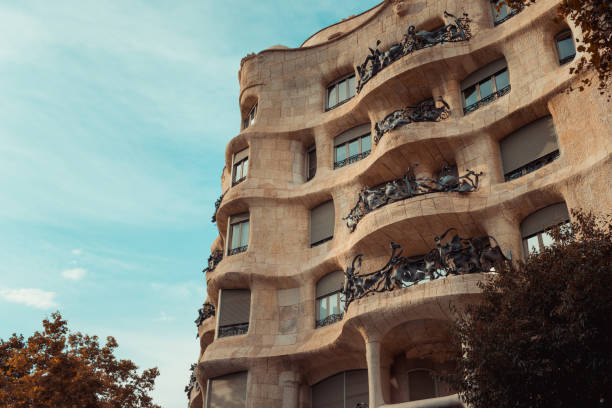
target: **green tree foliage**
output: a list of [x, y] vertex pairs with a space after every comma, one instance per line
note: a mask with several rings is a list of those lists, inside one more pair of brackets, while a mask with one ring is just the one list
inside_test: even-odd
[[135, 364], [129, 360], [117, 360], [113, 353], [118, 346], [114, 337], [108, 337], [105, 346], [101, 347], [96, 336], [83, 335], [79, 332], [70, 333], [66, 322], [59, 313], [53, 313], [51, 318], [43, 321], [44, 332], [36, 332], [25, 341], [23, 336], [14, 334], [7, 340], [0, 339], [0, 407], [17, 408], [161, 408], [154, 404], [148, 394], [154, 387], [155, 378], [160, 374], [157, 368], [145, 370], [139, 375]]
[[[612, 69], [612, 0], [562, 0], [559, 6], [558, 13], [561, 20], [569, 19], [582, 30], [582, 38], [577, 38], [578, 45], [577, 50], [586, 54], [580, 58], [576, 67], [570, 68], [570, 72], [579, 75], [593, 69], [597, 74], [599, 83], [598, 88], [602, 94], [609, 92]], [[516, 9], [524, 8], [538, 0], [505, 0], [506, 4]], [[583, 85], [578, 88], [583, 91], [584, 86], [589, 86], [593, 81], [587, 76], [581, 79]]]
[[498, 265], [496, 274], [481, 282], [482, 296], [480, 304], [468, 306], [464, 313], [459, 314], [454, 326], [454, 341], [457, 352], [457, 371], [448, 379], [472, 408], [538, 407], [590, 407], [609, 406], [612, 396], [612, 224], [610, 216], [595, 216], [581, 212], [573, 212], [574, 221], [570, 227], [557, 228], [550, 233], [556, 241], [552, 246], [528, 257], [525, 263]]

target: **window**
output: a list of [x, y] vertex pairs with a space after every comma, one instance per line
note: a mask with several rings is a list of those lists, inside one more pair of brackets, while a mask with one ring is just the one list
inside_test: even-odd
[[344, 310], [344, 300], [341, 296], [340, 292], [343, 287], [344, 281], [344, 272], [341, 270], [326, 275], [317, 282], [316, 289], [315, 311], [316, 315], [316, 328], [322, 327], [333, 323], [342, 319]]
[[521, 233], [524, 251], [525, 255], [538, 252], [542, 249], [551, 245], [553, 242], [552, 238], [548, 232], [552, 227], [568, 223], [570, 218], [566, 204], [562, 202], [541, 209], [531, 214], [524, 219], [521, 224]]
[[334, 231], [334, 220], [335, 216], [334, 211], [333, 201], [330, 200], [312, 209], [310, 213], [310, 246], [313, 247], [321, 244], [332, 239]]
[[311, 392], [312, 408], [353, 408], [359, 403], [363, 403], [367, 404], [369, 399], [368, 384], [368, 375], [367, 370], [353, 370], [337, 374], [319, 382], [311, 387]]
[[433, 372], [425, 369], [416, 369], [408, 372], [409, 401], [414, 401], [438, 397], [438, 385]]
[[219, 324], [217, 338], [227, 337], [244, 334], [248, 333], [250, 312], [250, 290], [246, 289], [221, 289], [219, 295], [219, 303], [220, 305], [218, 313], [219, 317]]
[[232, 174], [232, 186], [234, 186], [245, 180], [247, 175], [248, 167], [248, 148], [240, 151], [235, 154], [233, 159]]
[[370, 124], [364, 124], [351, 129], [334, 138], [334, 169], [342, 167], [346, 165], [360, 160], [368, 156], [371, 151], [371, 128]]
[[473, 73], [461, 82], [463, 109], [464, 114], [470, 113], [506, 94], [510, 91], [509, 73], [505, 59], [501, 58]]
[[496, 26], [506, 21], [520, 12], [520, 9], [515, 9], [505, 4], [500, 5], [504, 0], [491, 0], [491, 7], [494, 21], [494, 25]]
[[231, 374], [214, 378], [208, 380], [205, 407], [208, 408], [246, 408], [246, 403], [247, 385], [248, 371]]
[[557, 53], [560, 65], [566, 64], [574, 59], [576, 52], [574, 41], [570, 30], [566, 30], [557, 35], [555, 38]]
[[248, 247], [249, 231], [249, 213], [246, 213], [230, 217], [230, 221], [228, 239], [229, 244], [228, 251], [228, 256], [238, 254], [246, 251]]
[[553, 121], [551, 116], [546, 116], [535, 121], [521, 128], [502, 139], [500, 143], [500, 150], [505, 181], [511, 181], [536, 170], [545, 165], [557, 159], [560, 155]]
[[356, 89], [355, 74], [353, 73], [334, 82], [327, 86], [326, 93], [326, 110], [329, 110], [345, 102], [355, 96]]
[[316, 149], [314, 145], [308, 149], [307, 152], [307, 181], [311, 180], [315, 176], [317, 167], [317, 160]]
[[243, 122], [243, 129], [247, 128], [255, 123], [255, 118], [257, 113], [258, 103], [255, 103], [245, 118]]

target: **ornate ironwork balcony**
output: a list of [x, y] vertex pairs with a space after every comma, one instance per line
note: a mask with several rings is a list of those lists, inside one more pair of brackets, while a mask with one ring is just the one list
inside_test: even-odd
[[362, 64], [356, 67], [359, 77], [356, 91], [359, 93], [365, 84], [383, 69], [399, 59], [418, 50], [449, 42], [467, 41], [472, 37], [469, 24], [471, 21], [465, 12], [462, 17], [457, 17], [445, 11], [444, 16], [446, 21], [445, 25], [431, 32], [423, 30], [417, 32], [414, 25], [410, 25], [401, 42], [391, 45], [387, 51], [380, 51], [378, 47], [381, 41], [377, 41], [375, 49], [370, 48], [370, 53]]
[[212, 217], [211, 222], [216, 222], [216, 218], [217, 212], [221, 204], [224, 194], [221, 194], [219, 198], [215, 201], [215, 208], [214, 213]]
[[249, 323], [241, 323], [243, 324], [238, 324], [219, 327], [218, 336], [219, 338], [240, 335], [248, 333]]
[[366, 157], [371, 153], [371, 149], [366, 151], [353, 155], [343, 160], [338, 161], [334, 163], [334, 169], [335, 169], [346, 166], [347, 165], [355, 162], [361, 160]]
[[348, 215], [342, 219], [352, 233], [361, 219], [367, 214], [388, 204], [421, 195], [437, 192], [454, 192], [465, 193], [477, 191], [479, 183], [479, 178], [483, 173], [477, 173], [468, 169], [464, 175], [458, 177], [456, 166], [444, 166], [438, 178], [415, 178], [414, 169], [418, 164], [411, 166], [405, 176], [373, 188], [365, 187], [359, 192], [359, 199]]
[[230, 250], [229, 255], [229, 256], [241, 253], [247, 251], [248, 247], [249, 246], [242, 246], [240, 247], [234, 248]]
[[392, 112], [383, 119], [375, 124], [375, 130], [374, 143], [377, 144], [384, 134], [398, 127], [406, 125], [415, 122], [436, 122], [450, 117], [450, 107], [441, 97], [439, 100], [443, 105], [438, 109], [433, 99], [428, 99], [415, 106], [411, 106]]
[[503, 96], [510, 92], [511, 88], [510, 84], [480, 100], [473, 104], [469, 105], [463, 109], [464, 114], [470, 113], [488, 104], [502, 96]]
[[505, 174], [504, 178], [506, 182], [519, 178], [540, 168], [552, 162], [560, 157], [560, 153], [558, 149], [554, 151], [519, 168], [509, 173]]
[[190, 395], [193, 389], [199, 390], [199, 384], [196, 377], [194, 370], [196, 366], [196, 364], [192, 364], [190, 368], [191, 373], [190, 376], [189, 382], [187, 386], [185, 386], [184, 390], [187, 395], [187, 399], [189, 400], [190, 399]]
[[215, 316], [215, 311], [216, 311], [215, 307], [212, 303], [208, 302], [207, 302], [203, 304], [203, 307], [198, 310], [198, 316], [196, 320], [194, 321], [196, 325], [196, 326], [200, 326], [201, 323], [207, 319], [213, 316]]
[[315, 327], [316, 328], [318, 328], [333, 324], [334, 323], [342, 320], [343, 316], [343, 312], [338, 314], [332, 314], [321, 320], [316, 320]]
[[219, 263], [223, 258], [223, 251], [221, 250], [216, 250], [211, 253], [211, 254], [208, 259], [207, 263], [207, 267], [206, 267], [201, 271], [204, 273], [214, 270]]
[[[355, 255], [351, 266], [346, 268], [344, 288], [342, 292], [345, 297], [345, 312], [353, 301], [372, 294], [404, 288], [426, 280], [432, 280], [452, 275], [490, 272], [499, 263], [511, 260], [511, 253], [503, 254], [496, 239], [487, 235], [475, 238], [462, 238], [456, 233], [448, 243], [442, 243], [448, 233], [455, 228], [450, 228], [440, 236], [435, 238], [436, 247], [423, 256], [409, 258], [401, 256], [402, 251], [401, 246], [393, 242], [390, 243], [392, 250], [391, 256], [387, 264], [380, 269], [370, 273], [360, 274], [362, 254]], [[495, 241], [495, 246], [491, 246], [491, 240]]]

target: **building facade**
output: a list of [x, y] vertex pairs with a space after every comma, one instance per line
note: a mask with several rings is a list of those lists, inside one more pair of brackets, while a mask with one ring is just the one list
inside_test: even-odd
[[555, 21], [559, 0], [541, 0], [524, 10], [513, 10], [487, 0], [386, 0], [365, 12], [319, 31], [294, 50], [279, 45], [242, 59], [240, 73], [241, 132], [227, 144], [221, 195], [213, 218], [219, 230], [206, 271], [208, 297], [197, 321], [201, 349], [188, 395], [191, 408], [241, 407], [318, 408], [463, 406], [454, 391], [437, 378], [453, 368], [449, 337], [450, 305], [458, 307], [479, 300], [477, 282], [492, 271], [493, 262], [504, 258], [519, 259], [551, 242], [546, 229], [570, 220], [569, 208], [611, 213], [612, 197], [609, 186], [612, 119], [605, 100], [594, 87], [581, 92], [565, 92], [579, 80], [568, 73], [577, 58], [574, 38], [580, 35], [570, 22]]

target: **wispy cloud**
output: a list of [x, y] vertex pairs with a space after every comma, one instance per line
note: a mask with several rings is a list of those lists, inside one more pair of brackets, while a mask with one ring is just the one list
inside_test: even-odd
[[86, 274], [87, 272], [85, 269], [81, 268], [70, 268], [72, 269], [67, 269], [62, 271], [61, 274], [64, 278], [72, 280], [79, 280], [83, 278]]
[[82, 250], [80, 249], [74, 249], [70, 252], [74, 255], [77, 256], [82, 254]]
[[159, 316], [155, 319], [156, 321], [167, 322], [174, 321], [176, 317], [167, 315], [166, 312], [162, 311]]
[[5, 301], [22, 304], [39, 309], [48, 309], [55, 308], [59, 306], [55, 301], [56, 293], [34, 288], [23, 288], [21, 289], [0, 289], [0, 297]]

